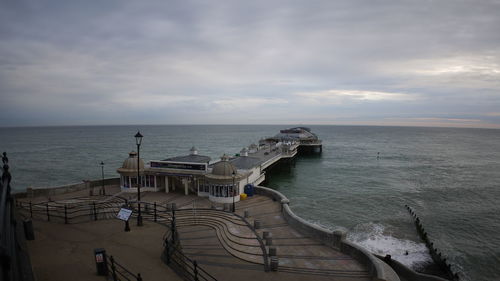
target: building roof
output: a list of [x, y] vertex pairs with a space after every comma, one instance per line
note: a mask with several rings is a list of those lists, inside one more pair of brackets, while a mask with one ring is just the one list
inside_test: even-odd
[[201, 155], [193, 154], [189, 154], [191, 155], [182, 156], [178, 156], [162, 160], [165, 161], [183, 162], [198, 163], [208, 163], [211, 159], [210, 157]]
[[244, 157], [238, 157], [231, 160], [230, 161], [236, 168], [241, 169], [247, 170], [252, 168], [260, 164], [262, 161], [260, 158], [247, 156], [242, 156]]
[[[123, 162], [122, 167], [121, 167], [116, 170], [120, 173], [137, 173], [137, 161], [138, 163], [137, 157], [137, 153], [133, 151], [129, 153], [129, 158], [128, 158]], [[142, 159], [139, 159], [139, 170], [142, 172], [144, 169], [144, 163]]]
[[205, 177], [210, 180], [218, 180], [229, 181], [233, 179], [238, 180], [249, 174], [243, 174], [239, 173], [236, 167], [229, 161], [229, 157], [227, 155], [223, 155], [220, 162], [218, 162], [212, 165], [212, 169], [211, 173], [206, 174]]
[[212, 170], [212, 174], [217, 176], [230, 177], [237, 174], [237, 168], [230, 162], [229, 161], [229, 157], [225, 154], [221, 159], [221, 161], [214, 164]]
[[310, 139], [316, 140], [319, 138], [315, 134], [311, 132], [309, 128], [305, 127], [294, 127], [296, 128], [291, 128], [283, 130], [280, 130], [280, 133], [279, 133], [272, 138], [269, 139], [287, 140], [292, 139], [297, 139], [301, 140]]

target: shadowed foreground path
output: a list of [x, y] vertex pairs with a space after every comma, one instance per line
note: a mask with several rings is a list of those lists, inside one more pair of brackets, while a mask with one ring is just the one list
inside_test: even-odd
[[[237, 214], [243, 215], [246, 209], [252, 214], [247, 220], [251, 226], [255, 218], [262, 222], [262, 228], [256, 231], [263, 244], [267, 243], [262, 238], [263, 230], [272, 234], [272, 246], [276, 248], [279, 261], [279, 267], [278, 272], [264, 272], [263, 253], [258, 240], [250, 227], [242, 219], [226, 212], [225, 224], [221, 228], [219, 220], [206, 220], [207, 223], [200, 223], [200, 214], [197, 220], [189, 223], [182, 223], [182, 217], [179, 221], [179, 234], [184, 253], [195, 260], [219, 280], [234, 280], [235, 276], [249, 280], [371, 280], [366, 268], [351, 257], [302, 235], [293, 229], [286, 223], [281, 215], [279, 204], [268, 197], [257, 195], [237, 204]], [[267, 252], [269, 246], [265, 246]]]
[[38, 281], [67, 280], [75, 281], [94, 280], [104, 281], [105, 277], [96, 275], [96, 268], [93, 253], [94, 248], [105, 248], [108, 255], [113, 255], [116, 260], [134, 273], [141, 273], [143, 280], [182, 280], [160, 260], [162, 248], [162, 238], [165, 232], [165, 227], [154, 223], [147, 223], [140, 229], [131, 224], [132, 231], [124, 233], [124, 222], [116, 220], [107, 220], [67, 225], [36, 220], [34, 224], [35, 228], [35, 241], [27, 241], [34, 271]]
[[[256, 195], [236, 204], [238, 216], [228, 212], [210, 209], [211, 204], [207, 199], [191, 195], [187, 196], [174, 193], [146, 193], [143, 200], [160, 204], [175, 203], [180, 210], [175, 213], [180, 240], [184, 253], [192, 259], [196, 260], [201, 267], [219, 280], [371, 280], [366, 268], [351, 257], [299, 233], [286, 223], [280, 212], [280, 204], [267, 197]], [[106, 280], [101, 276], [97, 276], [93, 253], [94, 248], [105, 248], [109, 256], [113, 255], [118, 262], [134, 273], [141, 273], [143, 281], [160, 280], [181, 280], [160, 258], [163, 248], [163, 238], [168, 228], [162, 225], [145, 219], [143, 228], [135, 226], [135, 218], [131, 219], [131, 232], [123, 232], [124, 222], [111, 218], [66, 225], [60, 222], [47, 222], [41, 217], [34, 217], [35, 241], [27, 241], [35, 273], [39, 281], [50, 280], [67, 280], [70, 276], [72, 281], [85, 280]], [[265, 246], [266, 240], [262, 239], [263, 231], [271, 233], [272, 239], [271, 245], [276, 248], [279, 265], [278, 272], [265, 272], [264, 260], [269, 246]], [[55, 201], [68, 200], [82, 195], [69, 193], [51, 199]], [[261, 221], [262, 227], [254, 231], [251, 226], [256, 218]], [[250, 211], [250, 216], [245, 220], [243, 216], [245, 210]], [[42, 202], [44, 198], [37, 198]]]

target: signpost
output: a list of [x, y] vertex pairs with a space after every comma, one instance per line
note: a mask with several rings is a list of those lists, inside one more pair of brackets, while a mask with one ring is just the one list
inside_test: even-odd
[[129, 223], [129, 219], [132, 213], [132, 210], [125, 208], [121, 208], [118, 214], [117, 213], [117, 218], [121, 220], [125, 221], [125, 230], [126, 232], [130, 231]]

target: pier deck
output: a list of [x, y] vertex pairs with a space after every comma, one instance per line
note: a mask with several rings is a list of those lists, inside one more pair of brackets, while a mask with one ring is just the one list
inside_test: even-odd
[[[211, 202], [206, 199], [192, 195], [187, 196], [176, 193], [158, 193], [144, 193], [142, 201], [160, 204], [175, 203], [180, 210], [176, 213], [179, 236], [184, 253], [189, 257], [196, 260], [200, 266], [219, 280], [309, 280], [372, 280], [366, 268], [351, 257], [340, 252], [298, 232], [286, 223], [280, 212], [280, 204], [267, 197], [256, 195], [236, 204], [236, 216], [231, 213], [218, 210], [210, 210]], [[163, 225], [145, 219], [143, 228], [135, 226], [135, 218], [130, 221], [131, 232], [123, 232], [124, 223], [116, 219], [106, 219], [66, 225], [59, 222], [48, 222], [35, 216], [34, 221], [36, 241], [27, 241], [37, 280], [66, 280], [70, 275], [75, 280], [106, 280], [101, 276], [97, 276], [93, 256], [93, 249], [101, 247], [132, 271], [141, 273], [143, 280], [181, 280], [178, 276], [160, 260], [163, 243], [163, 236], [167, 228]], [[272, 236], [272, 246], [276, 247], [279, 264], [278, 272], [265, 272], [263, 248], [261, 246], [263, 231], [268, 231]], [[53, 196], [52, 201], [69, 200], [86, 195], [81, 192]], [[256, 218], [261, 222], [262, 227], [254, 232], [250, 226]], [[26, 204], [28, 200], [42, 202], [48, 198], [18, 199]], [[242, 218], [246, 209], [250, 214], [246, 221]], [[116, 187], [109, 187], [109, 191], [119, 191]], [[99, 200], [99, 196], [94, 196], [87, 199]], [[193, 211], [193, 205], [197, 210]]]

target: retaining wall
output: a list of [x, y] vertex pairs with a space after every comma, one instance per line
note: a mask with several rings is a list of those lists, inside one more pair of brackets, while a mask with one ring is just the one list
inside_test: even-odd
[[[31, 197], [45, 196], [49, 196], [67, 193], [88, 189], [96, 187], [100, 187], [102, 184], [102, 179], [97, 180], [83, 181], [82, 183], [78, 183], [61, 186], [55, 187], [28, 187], [26, 191], [17, 193], [14, 195], [18, 198]], [[120, 178], [104, 178], [104, 185], [108, 186], [109, 185], [120, 185]]]
[[363, 248], [355, 244], [345, 240], [345, 233], [338, 231], [333, 232], [311, 223], [301, 218], [293, 213], [289, 206], [289, 200], [281, 193], [275, 190], [261, 186], [257, 186], [255, 189], [255, 193], [269, 197], [276, 201], [280, 202], [282, 206], [282, 212], [285, 219], [292, 227], [307, 235], [316, 239], [328, 246], [333, 247], [350, 256], [366, 266], [367, 266], [370, 273], [374, 278], [373, 280], [393, 280], [392, 278], [388, 278], [386, 271], [379, 260], [372, 254]]
[[[421, 273], [416, 272], [397, 261], [398, 260], [391, 259], [388, 263], [394, 270], [400, 276], [410, 281], [448, 281], [448, 280], [440, 277]], [[377, 255], [376, 257], [380, 259], [380, 260], [384, 260], [385, 259], [381, 256]]]

